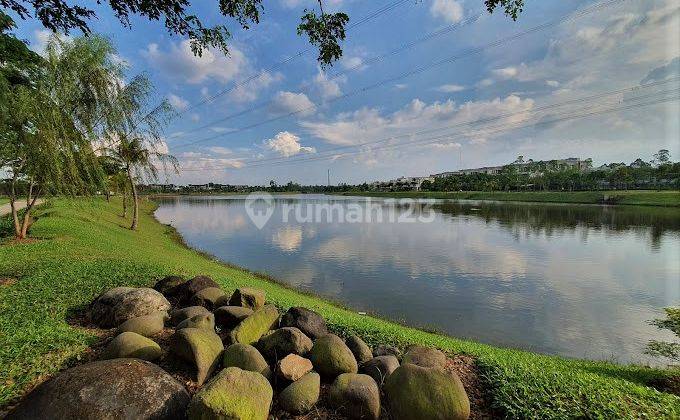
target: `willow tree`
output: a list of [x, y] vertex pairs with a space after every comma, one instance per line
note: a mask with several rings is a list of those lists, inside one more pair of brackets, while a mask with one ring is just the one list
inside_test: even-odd
[[[44, 55], [26, 83], [12, 84], [4, 76], [0, 86], [3, 105], [2, 145], [0, 152], [0, 166], [9, 176], [9, 195], [16, 239], [26, 239], [34, 206], [39, 198], [47, 194], [77, 194], [92, 193], [102, 187], [102, 173], [91, 143], [103, 127], [108, 111], [111, 86], [122, 76], [122, 66], [113, 57], [115, 50], [109, 41], [102, 37], [94, 36], [65, 40], [53, 35], [49, 40]], [[26, 210], [20, 218], [17, 187], [21, 183], [29, 184]], [[5, 25], [3, 34], [8, 36], [12, 26]]]

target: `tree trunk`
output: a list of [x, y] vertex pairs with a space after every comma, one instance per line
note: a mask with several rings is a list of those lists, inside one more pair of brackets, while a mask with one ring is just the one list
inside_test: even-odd
[[123, 191], [122, 202], [123, 200], [123, 212], [122, 217], [125, 218], [127, 217], [127, 192], [125, 188]]
[[130, 228], [132, 230], [137, 230], [138, 223], [139, 207], [138, 196], [137, 191], [132, 174], [131, 170], [129, 167], [127, 171], [129, 181], [131, 186], [133, 201], [133, 215], [132, 224]]
[[11, 182], [10, 197], [10, 204], [13, 221], [15, 232], [15, 236], [17, 239], [21, 239], [21, 227], [18, 216], [18, 211], [16, 203], [16, 194], [15, 187], [17, 179], [16, 171], [13, 171], [14, 174]]

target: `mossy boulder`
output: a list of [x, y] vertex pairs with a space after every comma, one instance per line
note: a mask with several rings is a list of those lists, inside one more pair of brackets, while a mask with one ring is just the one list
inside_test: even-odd
[[278, 361], [276, 369], [277, 375], [282, 378], [291, 381], [296, 381], [308, 373], [314, 368], [310, 360], [295, 354], [290, 354]]
[[256, 348], [250, 345], [238, 343], [229, 346], [224, 350], [222, 358], [224, 368], [231, 367], [237, 367], [244, 370], [260, 373], [268, 379], [271, 379], [271, 370], [268, 364], [264, 358]]
[[444, 368], [446, 361], [446, 357], [442, 351], [433, 348], [417, 345], [413, 345], [408, 348], [402, 359], [403, 364], [409, 363], [428, 368]]
[[[345, 373], [338, 376], [330, 387], [328, 400], [330, 405], [341, 413], [351, 419], [367, 419], [378, 420], [380, 413], [380, 391], [374, 379], [368, 375], [351, 373]], [[412, 417], [415, 418], [428, 418], [426, 417]]]
[[356, 360], [351, 351], [340, 337], [332, 334], [327, 335], [319, 338], [315, 341], [311, 350], [308, 355], [313, 364], [314, 368], [323, 376], [327, 378], [332, 379], [343, 373], [357, 373], [358, 367]]
[[391, 418], [395, 420], [410, 420], [416, 418], [424, 418], [436, 420], [465, 420], [469, 418], [470, 412], [470, 403], [462, 383], [456, 375], [440, 369], [427, 368], [408, 363], [400, 366], [385, 380], [384, 389]]
[[219, 286], [210, 276], [200, 275], [177, 285], [166, 292], [166, 296], [171, 300], [181, 305], [184, 305], [189, 303], [192, 297], [202, 290], [211, 287], [219, 288]]
[[239, 323], [237, 327], [233, 329], [230, 335], [232, 343], [254, 344], [267, 332], [278, 323], [278, 312], [275, 306], [268, 305], [255, 311], [249, 316]]
[[229, 301], [229, 306], [240, 306], [249, 308], [253, 310], [257, 310], [263, 307], [265, 303], [265, 292], [259, 289], [244, 287], [235, 290]]
[[389, 375], [400, 366], [398, 359], [392, 355], [388, 355], [386, 356], [377, 356], [364, 363], [360, 367], [360, 372], [371, 376], [380, 387]]
[[310, 372], [284, 388], [279, 395], [278, 400], [280, 407], [284, 410], [294, 415], [302, 415], [308, 413], [317, 402], [320, 394], [320, 375], [315, 372]]
[[273, 396], [273, 389], [265, 377], [258, 373], [248, 371], [235, 367], [228, 367], [220, 372], [210, 381], [193, 397], [188, 409], [188, 420], [194, 420], [215, 419], [264, 420], [268, 419], [269, 411]]
[[117, 287], [109, 290], [97, 297], [90, 306], [88, 312], [89, 319], [94, 323], [103, 328], [116, 327], [129, 319], [137, 317], [170, 310], [171, 306], [167, 299], [161, 294], [154, 289], [148, 288]]
[[159, 292], [167, 297], [167, 293], [187, 280], [183, 278], [184, 277], [173, 275], [162, 278], [153, 287], [153, 289]]
[[253, 313], [253, 309], [237, 306], [221, 306], [214, 311], [216, 325], [224, 329], [233, 329], [243, 320]]
[[175, 310], [170, 313], [171, 317], [171, 323], [176, 326], [185, 320], [193, 317], [199, 315], [207, 315], [211, 313], [205, 307], [201, 306], [191, 306], [184, 308]]
[[390, 355], [395, 356], [400, 361], [402, 357], [402, 351], [396, 347], [389, 345], [379, 345], [373, 349], [373, 353], [374, 357]]
[[326, 323], [322, 316], [316, 312], [303, 307], [292, 307], [281, 317], [281, 327], [296, 327], [313, 340], [328, 334]]
[[118, 326], [117, 333], [132, 332], [148, 337], [155, 335], [163, 331], [165, 324], [170, 318], [167, 312], [155, 312], [155, 313], [129, 319]]
[[213, 313], [207, 313], [209, 314], [196, 315], [181, 322], [176, 326], [176, 330], [187, 328], [200, 328], [212, 331], [214, 331], [215, 327], [215, 322]]
[[200, 386], [219, 365], [223, 347], [221, 339], [215, 332], [204, 329], [194, 328], [186, 328], [177, 331], [172, 337], [171, 342], [171, 352], [177, 357], [195, 367], [196, 371], [196, 381]]
[[373, 358], [372, 349], [359, 337], [355, 335], [346, 338], [346, 343], [347, 345], [354, 355], [358, 363], [360, 364], [372, 359]]
[[102, 359], [131, 358], [136, 358], [149, 361], [153, 361], [158, 359], [162, 356], [163, 352], [159, 345], [152, 340], [134, 332], [123, 332], [112, 339], [107, 346], [102, 354]]
[[229, 297], [221, 288], [215, 287], [209, 287], [199, 291], [191, 298], [190, 303], [192, 305], [199, 306], [203, 306], [210, 310], [213, 310], [218, 307], [227, 304]]
[[273, 331], [272, 333], [265, 335], [258, 340], [257, 347], [268, 360], [279, 360], [289, 354], [305, 355], [310, 351], [313, 345], [312, 340], [303, 333], [298, 328], [292, 327], [285, 327]]

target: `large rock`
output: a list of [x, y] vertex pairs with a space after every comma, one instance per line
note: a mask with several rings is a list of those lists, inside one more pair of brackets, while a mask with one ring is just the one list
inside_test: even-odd
[[314, 368], [311, 361], [296, 354], [289, 354], [278, 362], [276, 369], [278, 376], [290, 381], [296, 381], [308, 373]]
[[373, 350], [373, 354], [375, 357], [380, 356], [392, 355], [393, 356], [400, 360], [402, 356], [402, 352], [397, 348], [393, 346], [387, 345], [379, 345]]
[[346, 343], [354, 355], [358, 363], [360, 364], [372, 359], [373, 357], [372, 351], [368, 345], [358, 336], [354, 335], [346, 339]]
[[167, 312], [158, 312], [151, 314], [129, 319], [118, 326], [117, 333], [132, 332], [148, 337], [155, 335], [163, 331], [165, 324], [170, 318]]
[[446, 356], [439, 350], [425, 346], [413, 345], [408, 348], [402, 360], [403, 364], [409, 363], [428, 368], [444, 368], [446, 361]]
[[384, 383], [385, 379], [400, 366], [398, 359], [392, 355], [388, 355], [386, 356], [378, 356], [362, 364], [360, 368], [360, 372], [371, 376], [380, 387]]
[[211, 287], [219, 288], [219, 286], [213, 279], [208, 276], [204, 276], [200, 275], [193, 278], [174, 287], [166, 292], [166, 296], [171, 300], [181, 305], [188, 304], [193, 296], [201, 290]]
[[105, 349], [102, 355], [102, 359], [131, 358], [136, 358], [149, 361], [153, 361], [158, 359], [162, 356], [163, 352], [158, 344], [152, 340], [134, 332], [123, 332], [112, 339]]
[[165, 295], [173, 289], [186, 281], [183, 277], [173, 275], [164, 278], [158, 281], [152, 288]]
[[[378, 386], [372, 377], [363, 374], [345, 373], [338, 376], [331, 386], [329, 392], [329, 404], [350, 419], [369, 419], [378, 420], [380, 413], [380, 392]], [[412, 417], [415, 418], [428, 418], [426, 417]]]
[[196, 315], [181, 322], [176, 326], [177, 330], [185, 328], [200, 328], [215, 332], [214, 331], [215, 325], [214, 315], [210, 313], [202, 315]]
[[237, 306], [224, 306], [217, 308], [214, 312], [216, 325], [221, 328], [230, 330], [234, 328], [243, 320], [253, 313], [253, 309]]
[[313, 344], [310, 338], [297, 328], [293, 327], [285, 327], [276, 330], [260, 338], [257, 344], [258, 348], [267, 359], [272, 360], [279, 360], [289, 354], [306, 355], [311, 349]]
[[196, 381], [200, 386], [219, 365], [221, 354], [223, 350], [223, 345], [219, 336], [214, 332], [203, 329], [193, 328], [186, 328], [177, 331], [172, 337], [171, 342], [171, 351], [176, 357], [189, 363], [196, 368]]
[[328, 334], [328, 332], [325, 321], [321, 315], [311, 310], [301, 307], [292, 307], [282, 316], [280, 325], [283, 327], [296, 327], [313, 340]]
[[168, 311], [171, 307], [169, 302], [162, 294], [151, 288], [142, 288], [118, 287], [109, 290], [101, 295], [91, 304], [88, 312], [90, 320], [99, 326], [105, 328], [116, 327], [127, 320], [133, 318], [150, 314], [161, 311]]
[[237, 327], [233, 329], [230, 336], [233, 343], [238, 343], [251, 344], [255, 343], [268, 331], [277, 324], [279, 315], [276, 307], [269, 305], [255, 311], [249, 316], [239, 323]]
[[171, 321], [172, 325], [177, 325], [184, 321], [198, 315], [207, 315], [211, 313], [205, 307], [201, 306], [191, 306], [184, 308], [175, 310], [170, 313], [171, 317]]
[[271, 378], [271, 370], [268, 364], [264, 358], [256, 348], [250, 345], [237, 343], [227, 347], [224, 351], [222, 359], [224, 368], [231, 367], [237, 367], [244, 370], [255, 372], [257, 372], [269, 379]]
[[303, 415], [310, 411], [312, 407], [316, 404], [319, 398], [320, 390], [320, 377], [318, 373], [311, 371], [298, 380], [289, 385], [279, 394], [278, 401], [281, 408], [286, 411], [294, 415]]
[[468, 397], [460, 380], [455, 374], [447, 373], [440, 369], [426, 368], [408, 363], [397, 368], [385, 381], [384, 388], [391, 418], [395, 420], [410, 420], [416, 418], [424, 418], [436, 420], [463, 420], [468, 419], [470, 412], [470, 405]]
[[15, 409], [7, 415], [7, 419], [42, 419], [46, 418], [59, 419], [98, 420], [129, 419], [175, 419], [183, 417], [189, 402], [189, 395], [182, 384], [160, 368], [150, 363], [136, 359], [114, 359], [85, 364], [69, 369], [40, 385], [27, 395]]
[[243, 370], [236, 367], [230, 367], [223, 370], [218, 374], [196, 394], [189, 405], [188, 416], [189, 420], [218, 419], [249, 420], [267, 420], [273, 396], [273, 390], [267, 379], [259, 373]]
[[215, 287], [208, 287], [197, 292], [191, 299], [190, 304], [198, 306], [203, 306], [210, 310], [214, 310], [216, 308], [220, 306], [227, 305], [229, 297], [221, 288]]
[[229, 301], [229, 306], [237, 306], [246, 307], [255, 310], [262, 308], [265, 303], [265, 292], [259, 289], [244, 287], [235, 290]]
[[358, 369], [357, 363], [352, 353], [342, 339], [331, 333], [316, 340], [309, 354], [309, 357], [317, 371], [323, 376], [332, 379], [343, 373], [357, 373]]

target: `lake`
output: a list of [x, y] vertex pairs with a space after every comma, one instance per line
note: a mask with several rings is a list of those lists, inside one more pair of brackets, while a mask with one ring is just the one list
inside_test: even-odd
[[[680, 303], [680, 210], [667, 208], [423, 200], [411, 204], [387, 199], [314, 195], [276, 195], [270, 203], [247, 204], [246, 196], [187, 196], [158, 198], [157, 219], [175, 226], [190, 246], [211, 254], [224, 261], [270, 275], [290, 285], [344, 303], [355, 310], [481, 342], [563, 356], [629, 362], [661, 363], [642, 354], [646, 342], [651, 339], [672, 339], [672, 335], [647, 324], [648, 320], [661, 315], [661, 308]], [[374, 211], [374, 218], [345, 218], [361, 209]], [[262, 218], [267, 209], [272, 214], [261, 229], [251, 220], [251, 215]], [[314, 208], [333, 208], [315, 220]]]

